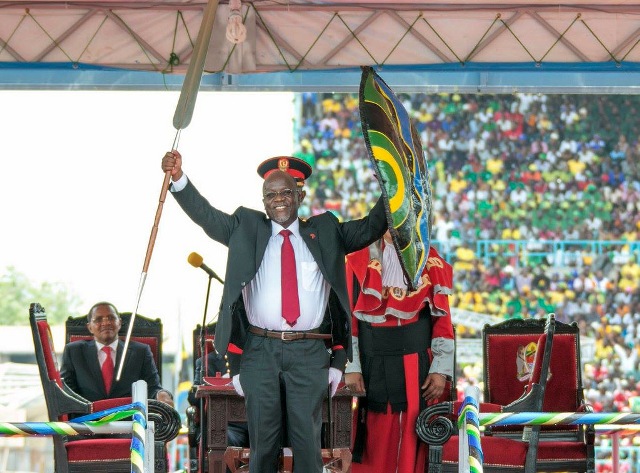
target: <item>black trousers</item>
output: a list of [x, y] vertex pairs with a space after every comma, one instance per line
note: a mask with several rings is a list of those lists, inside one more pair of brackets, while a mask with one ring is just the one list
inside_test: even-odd
[[286, 412], [288, 437], [293, 454], [295, 473], [321, 473], [323, 466], [321, 452], [322, 401], [327, 394], [329, 359], [329, 354], [323, 340], [308, 340], [286, 341], [249, 334], [243, 350], [240, 372], [240, 381], [244, 391], [249, 433], [251, 473], [276, 473], [282, 438], [283, 408]]

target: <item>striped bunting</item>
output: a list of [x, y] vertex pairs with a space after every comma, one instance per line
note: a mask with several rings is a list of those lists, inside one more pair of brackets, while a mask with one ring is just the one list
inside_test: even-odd
[[552, 412], [548, 413], [540, 412], [520, 412], [518, 413], [485, 413], [479, 415], [480, 425], [484, 426], [489, 425], [501, 426], [506, 425], [585, 425], [618, 424], [632, 424], [640, 422], [640, 414], [624, 413], [587, 413], [565, 412]]
[[466, 396], [458, 414], [458, 428], [462, 428], [466, 424], [466, 432], [469, 448], [469, 465], [471, 473], [483, 473], [483, 455], [480, 435], [479, 412], [479, 407], [477, 399], [472, 396]]
[[144, 469], [145, 443], [146, 415], [144, 410], [144, 406], [140, 405], [133, 416], [133, 430], [131, 446], [131, 473], [143, 473]]
[[[0, 436], [41, 436], [64, 435], [72, 436], [83, 435], [91, 435], [97, 433], [95, 428], [107, 425], [112, 422], [118, 421], [129, 418], [133, 416], [135, 422], [135, 417], [141, 410], [144, 412], [142, 403], [133, 403], [128, 405], [110, 409], [90, 414], [76, 418], [73, 422], [22, 422], [16, 423], [4, 422], [0, 423]], [[105, 433], [101, 429], [99, 433]]]

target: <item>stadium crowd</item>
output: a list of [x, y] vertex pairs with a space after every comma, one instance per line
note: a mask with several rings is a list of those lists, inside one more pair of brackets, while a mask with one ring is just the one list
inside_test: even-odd
[[[595, 411], [640, 411], [640, 263], [640, 96], [519, 94], [515, 95], [402, 94], [398, 95], [414, 121], [428, 159], [433, 196], [432, 243], [454, 267], [453, 307], [501, 317], [543, 317], [552, 311], [561, 322], [577, 322], [583, 335], [596, 339], [594, 354], [584, 367], [585, 396]], [[380, 192], [362, 135], [357, 94], [306, 94], [300, 95], [296, 154], [314, 167], [302, 216], [331, 210], [341, 219], [357, 218], [372, 206]], [[458, 374], [462, 382], [474, 382], [481, 370], [469, 365]], [[457, 326], [457, 336], [480, 336], [471, 330]]]

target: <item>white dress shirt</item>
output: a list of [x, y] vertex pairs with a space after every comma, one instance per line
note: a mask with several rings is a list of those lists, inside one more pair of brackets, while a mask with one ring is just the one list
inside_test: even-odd
[[382, 287], [397, 287], [405, 290], [408, 288], [399, 258], [395, 248], [392, 244], [385, 241], [382, 259]]
[[262, 261], [257, 273], [252, 281], [243, 288], [243, 296], [248, 319], [252, 325], [262, 328], [281, 331], [296, 330], [309, 330], [319, 327], [324, 317], [329, 295], [330, 288], [307, 246], [300, 236], [299, 229], [299, 220], [295, 220], [288, 228], [292, 233], [289, 238], [291, 242], [295, 253], [300, 309], [300, 315], [294, 327], [290, 326], [282, 316], [281, 285], [281, 248], [284, 237], [278, 233], [285, 228], [272, 221], [272, 234], [270, 238]]
[[[262, 261], [257, 273], [252, 281], [243, 288], [242, 292], [246, 311], [249, 322], [256, 327], [280, 331], [287, 331], [291, 330], [302, 331], [318, 328], [323, 320], [328, 301], [330, 288], [312, 255], [299, 233], [299, 220], [295, 220], [288, 228], [292, 233], [290, 239], [295, 253], [300, 309], [300, 315], [294, 327], [290, 326], [282, 316], [281, 289], [281, 248], [284, 237], [278, 233], [285, 228], [272, 221], [272, 234], [270, 238]], [[172, 191], [178, 192], [185, 188], [188, 182], [188, 177], [184, 173], [178, 181], [173, 182]]]

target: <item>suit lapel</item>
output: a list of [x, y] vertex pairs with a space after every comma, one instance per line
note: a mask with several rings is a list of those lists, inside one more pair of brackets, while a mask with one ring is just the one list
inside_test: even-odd
[[[114, 368], [114, 377], [112, 385], [111, 391], [114, 391], [115, 387], [120, 381], [116, 381], [116, 375], [118, 372], [119, 366], [121, 361], [124, 348], [124, 343], [122, 340], [118, 340], [118, 346], [116, 352], [116, 358]], [[125, 378], [126, 366], [130, 358], [131, 352], [130, 346], [127, 351], [127, 356], [125, 360], [125, 366], [123, 366], [121, 380], [127, 381]]]
[[271, 220], [267, 218], [264, 218], [261, 224], [258, 225], [256, 240], [255, 266], [256, 272], [260, 266], [264, 257], [265, 252], [272, 232]]
[[95, 340], [87, 341], [83, 350], [85, 359], [89, 368], [92, 379], [96, 379], [100, 380], [100, 384], [105, 394], [107, 394], [102, 377], [102, 373], [98, 357], [97, 346]]

